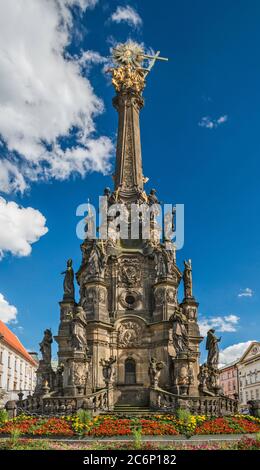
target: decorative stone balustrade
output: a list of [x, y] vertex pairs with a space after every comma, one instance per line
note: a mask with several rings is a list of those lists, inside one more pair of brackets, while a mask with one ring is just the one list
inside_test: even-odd
[[225, 396], [211, 397], [199, 397], [179, 396], [158, 388], [152, 388], [150, 391], [150, 404], [151, 408], [160, 410], [160, 412], [164, 411], [174, 413], [178, 409], [185, 409], [196, 415], [219, 416], [230, 415], [238, 412], [238, 401]]
[[15, 406], [12, 407], [12, 415], [18, 415], [23, 413], [39, 415], [69, 415], [75, 413], [79, 409], [84, 409], [92, 411], [95, 414], [102, 412], [113, 410], [113, 388], [108, 387], [86, 396], [70, 397], [48, 396], [30, 396], [25, 399], [20, 398], [17, 402], [13, 402]]

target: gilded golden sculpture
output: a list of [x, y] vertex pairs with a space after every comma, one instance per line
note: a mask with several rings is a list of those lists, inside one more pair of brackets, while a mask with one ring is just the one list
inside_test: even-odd
[[145, 86], [145, 80], [144, 73], [138, 69], [133, 68], [130, 64], [117, 68], [111, 69], [112, 75], [112, 82], [117, 92], [127, 91], [132, 90], [139, 94], [142, 92]]
[[[169, 60], [165, 58], [159, 57], [160, 52], [159, 51], [154, 55], [146, 55], [142, 46], [132, 41], [129, 41], [124, 44], [118, 44], [113, 50], [112, 55], [113, 61], [116, 66], [115, 68], [110, 68], [108, 71], [112, 73], [112, 82], [117, 92], [132, 91], [141, 94], [145, 86], [145, 78], [153, 66], [156, 60]], [[149, 61], [148, 67], [144, 67], [144, 61]]]

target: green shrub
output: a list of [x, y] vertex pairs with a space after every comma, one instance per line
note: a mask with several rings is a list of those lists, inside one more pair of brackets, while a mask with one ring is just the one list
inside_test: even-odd
[[134, 439], [134, 447], [137, 451], [138, 450], [142, 448], [142, 426], [139, 419], [135, 418], [137, 419], [133, 419], [131, 423], [131, 429]]
[[0, 425], [8, 421], [9, 420], [9, 416], [7, 411], [4, 409], [0, 409]]
[[88, 425], [91, 420], [91, 414], [86, 410], [81, 409], [77, 411], [77, 415], [79, 419], [80, 422], [85, 425]]
[[11, 436], [9, 441], [12, 448], [16, 448], [17, 447], [19, 443], [19, 439], [22, 433], [18, 428], [14, 428], [11, 433]]
[[185, 422], [183, 423], [187, 424], [189, 423], [191, 418], [191, 414], [190, 411], [183, 409], [179, 409], [176, 411], [176, 415], [179, 420]]

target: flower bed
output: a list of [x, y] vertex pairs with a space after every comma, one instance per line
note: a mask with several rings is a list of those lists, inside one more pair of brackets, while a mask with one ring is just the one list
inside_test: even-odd
[[255, 421], [248, 420], [247, 417], [225, 417], [223, 418], [217, 418], [210, 420], [206, 421], [195, 429], [195, 434], [199, 435], [208, 434], [235, 434], [252, 433], [256, 433], [260, 431], [260, 427], [259, 422]]
[[188, 436], [197, 435], [210, 435], [254, 433], [260, 432], [260, 419], [249, 416], [237, 415], [230, 417], [207, 418], [206, 416], [187, 416], [184, 420], [171, 415], [155, 415], [148, 417], [139, 419], [135, 418], [119, 418], [113, 415], [105, 416], [100, 416], [83, 420], [77, 415], [58, 418], [31, 417], [22, 415], [12, 420], [7, 420], [0, 424], [0, 435], [10, 435], [16, 432], [22, 436], [63, 436], [67, 437], [78, 436], [102, 437], [123, 436], [132, 436], [137, 430], [141, 435], [160, 436], [165, 436], [184, 435]]

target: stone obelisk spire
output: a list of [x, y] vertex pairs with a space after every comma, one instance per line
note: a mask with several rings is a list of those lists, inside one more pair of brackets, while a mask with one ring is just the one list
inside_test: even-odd
[[113, 56], [116, 67], [111, 69], [112, 75], [112, 82], [116, 91], [116, 95], [113, 101], [113, 105], [117, 109], [119, 117], [116, 162], [116, 166], [114, 178], [115, 184], [115, 190], [122, 200], [134, 200], [138, 199], [138, 195], [143, 192], [144, 176], [143, 178], [141, 147], [139, 113], [144, 104], [142, 94], [145, 84], [145, 73], [142, 67], [142, 57], [143, 51], [139, 46], [133, 43], [125, 43], [127, 44], [117, 46], [113, 52]]

